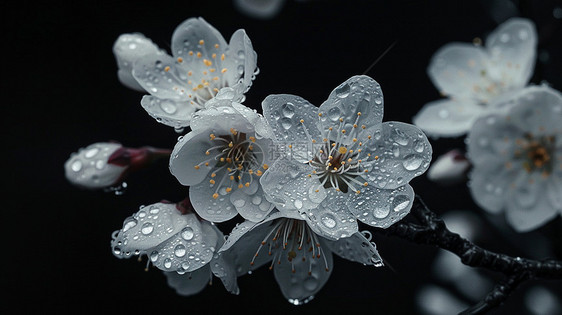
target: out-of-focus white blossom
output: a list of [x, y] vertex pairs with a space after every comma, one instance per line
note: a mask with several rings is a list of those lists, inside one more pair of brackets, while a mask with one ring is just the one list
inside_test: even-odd
[[562, 213], [562, 93], [547, 86], [536, 86], [526, 88], [505, 101], [508, 111], [488, 115], [477, 120], [468, 136], [468, 150], [467, 155], [473, 165], [470, 175], [470, 190], [476, 203], [489, 212], [494, 213], [505, 211], [507, 221], [516, 231], [525, 232], [536, 228]]
[[425, 135], [415, 126], [399, 122], [382, 122], [383, 110], [383, 96], [379, 84], [369, 76], [354, 76], [334, 89], [327, 100], [318, 108], [297, 95], [269, 95], [262, 104], [264, 115], [272, 129], [275, 142], [275, 154], [278, 158], [265, 173], [260, 180], [268, 200], [276, 205], [279, 210], [289, 215], [306, 217], [309, 223], [318, 228], [317, 232], [324, 237], [335, 239], [349, 236], [357, 231], [356, 218], [369, 225], [384, 228], [389, 226], [406, 215], [410, 210], [414, 197], [413, 189], [408, 183], [411, 179], [422, 174], [428, 167], [431, 159], [432, 149]]
[[211, 279], [212, 273], [220, 277], [228, 291], [238, 293], [235, 274], [224, 260], [213, 257], [219, 247], [223, 245], [224, 239], [222, 232], [209, 222], [199, 219], [195, 214], [178, 204], [160, 202], [148, 206], [144, 206], [137, 212], [125, 220], [121, 229], [114, 232], [111, 244], [114, 255], [119, 258], [129, 258], [135, 256], [146, 256], [150, 264], [165, 272], [169, 283], [179, 294], [186, 295], [195, 294], [202, 290]]
[[66, 178], [73, 184], [77, 186], [89, 189], [96, 189], [107, 188], [116, 185], [124, 180], [128, 174], [145, 166], [159, 157], [168, 156], [170, 152], [166, 150], [149, 147], [135, 148], [127, 148], [118, 143], [112, 142], [99, 142], [80, 149], [77, 153], [73, 153], [64, 165]]
[[378, 253], [374, 244], [361, 233], [357, 232], [349, 237], [333, 241], [320, 236], [303, 220], [287, 217], [280, 212], [275, 211], [262, 221], [258, 223], [246, 221], [238, 225], [233, 229], [225, 243], [219, 251], [219, 257], [226, 256], [238, 272], [238, 277], [269, 263], [269, 269], [273, 271], [277, 282], [284, 296], [291, 303], [298, 305], [310, 301], [314, 296], [327, 282], [333, 268], [332, 252], [343, 258], [366, 265], [383, 266], [382, 260]]
[[476, 119], [496, 109], [503, 99], [509, 98], [512, 93], [525, 87], [533, 73], [536, 56], [537, 35], [534, 24], [529, 20], [521, 18], [512, 18], [502, 24], [488, 36], [485, 42], [485, 47], [467, 43], [451, 43], [444, 46], [435, 53], [428, 68], [428, 74], [433, 83], [446, 98], [426, 104], [414, 118], [413, 122], [430, 136], [439, 137], [451, 137], [463, 135], [469, 130]]
[[465, 180], [467, 171], [470, 167], [470, 163], [462, 153], [458, 149], [454, 149], [440, 156], [436, 161], [432, 163], [427, 173], [428, 179], [435, 182], [446, 185], [458, 183]]
[[235, 101], [242, 101], [245, 93], [250, 87], [257, 71], [257, 55], [253, 49], [251, 42], [243, 29], [235, 31], [228, 44], [219, 32], [202, 18], [190, 18], [178, 26], [174, 31], [171, 42], [171, 56], [161, 50], [142, 34], [137, 33], [121, 35], [114, 44], [114, 51], [119, 68], [118, 75], [123, 84], [136, 89], [140, 87], [150, 94], [143, 97], [141, 103], [144, 109], [159, 122], [177, 128], [189, 126], [191, 117], [194, 112], [205, 107], [207, 101], [219, 95], [230, 98]]
[[196, 113], [192, 120], [191, 127], [192, 131], [179, 139], [172, 153], [170, 161], [170, 171], [183, 185], [190, 186], [189, 195], [195, 211], [204, 219], [214, 222], [221, 222], [231, 219], [239, 213], [244, 218], [253, 221], [261, 221], [275, 207], [264, 198], [259, 178], [270, 165], [269, 151], [272, 146], [269, 129], [261, 115], [243, 105], [226, 100], [213, 100], [211, 106]]
[[284, 5], [286, 0], [233, 0], [234, 4], [238, 10], [247, 15], [254, 18], [263, 19], [269, 19], [274, 17], [280, 12]]

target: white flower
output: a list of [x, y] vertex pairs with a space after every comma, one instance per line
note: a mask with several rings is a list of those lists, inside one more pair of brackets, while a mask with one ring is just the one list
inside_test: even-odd
[[269, 263], [269, 269], [273, 269], [276, 280], [284, 296], [293, 304], [302, 304], [310, 301], [323, 286], [327, 282], [333, 268], [332, 252], [346, 259], [364, 264], [379, 267], [383, 264], [374, 244], [361, 233], [356, 233], [349, 237], [334, 241], [328, 240], [317, 234], [305, 221], [287, 217], [277, 210], [261, 222], [257, 223], [246, 221], [235, 227], [224, 244], [219, 251], [219, 256], [226, 255], [240, 276]]
[[258, 179], [269, 166], [271, 141], [268, 137], [270, 132], [261, 115], [243, 105], [226, 100], [214, 100], [209, 107], [196, 113], [192, 120], [191, 127], [192, 131], [179, 139], [172, 153], [170, 161], [170, 171], [183, 185], [190, 186], [189, 195], [195, 210], [202, 218], [214, 222], [221, 222], [231, 219], [239, 213], [246, 219], [253, 221], [262, 220], [274, 207], [264, 198], [262, 189]]
[[382, 122], [383, 110], [383, 96], [379, 84], [368, 76], [354, 76], [333, 90], [328, 99], [318, 108], [298, 96], [290, 95], [270, 95], [263, 101], [263, 111], [275, 137], [275, 147], [279, 154], [278, 158], [260, 180], [267, 197], [283, 212], [299, 213], [315, 220], [322, 229], [325, 237], [337, 238], [351, 235], [357, 229], [355, 217], [367, 224], [378, 227], [387, 227], [407, 214], [412, 206], [413, 190], [408, 183], [413, 177], [421, 175], [428, 167], [433, 152], [425, 135], [415, 126], [398, 122]]
[[537, 228], [562, 212], [562, 93], [545, 86], [528, 87], [506, 102], [510, 110], [504, 113], [494, 113], [477, 120], [468, 136], [468, 157], [474, 166], [470, 176], [470, 190], [476, 203], [489, 212], [494, 213], [505, 211], [507, 221], [516, 231], [523, 232]]
[[171, 42], [171, 56], [160, 50], [148, 39], [138, 33], [121, 35], [113, 47], [119, 67], [119, 78], [126, 86], [139, 87], [130, 80], [129, 70], [139, 86], [151, 94], [143, 97], [141, 104], [146, 111], [161, 123], [177, 128], [189, 127], [191, 116], [194, 112], [205, 107], [206, 102], [221, 93], [236, 101], [242, 101], [245, 93], [250, 87], [257, 71], [257, 55], [253, 49], [250, 39], [242, 29], [237, 30], [232, 36], [228, 44], [222, 35], [202, 18], [190, 18], [178, 26], [174, 31]]
[[118, 143], [110, 142], [99, 142], [80, 149], [77, 153], [73, 153], [64, 165], [66, 178], [73, 184], [77, 186], [89, 189], [98, 189], [111, 187], [123, 181], [128, 174], [141, 168], [160, 157], [169, 156], [170, 152], [166, 150], [149, 147], [135, 148], [127, 148]]
[[169, 284], [177, 290], [179, 294], [186, 295], [195, 294], [204, 288], [203, 283], [209, 283], [211, 276], [211, 272], [220, 277], [228, 291], [238, 293], [235, 274], [225, 261], [214, 257], [216, 250], [223, 245], [224, 239], [223, 233], [210, 223], [200, 219], [186, 207], [179, 204], [161, 202], [141, 207], [139, 211], [124, 221], [122, 229], [115, 231], [112, 238], [111, 245], [114, 255], [119, 258], [129, 258], [133, 256], [148, 256], [148, 263], [164, 271], [168, 279]]
[[535, 28], [532, 22], [526, 19], [518, 18], [512, 18], [502, 24], [487, 37], [484, 47], [466, 43], [451, 43], [444, 46], [435, 53], [428, 68], [428, 75], [440, 92], [449, 98], [428, 103], [421, 110], [412, 121], [429, 135], [437, 137], [442, 136], [454, 137], [465, 134], [479, 116], [484, 115], [497, 107], [497, 103], [514, 91], [521, 89], [528, 83], [534, 69], [536, 54], [537, 37]]

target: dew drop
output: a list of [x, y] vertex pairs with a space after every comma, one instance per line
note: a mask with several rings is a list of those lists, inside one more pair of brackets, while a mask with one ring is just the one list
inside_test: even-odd
[[335, 92], [337, 97], [342, 98], [342, 99], [347, 97], [349, 95], [350, 91], [350, 86], [346, 83], [340, 86], [341, 87], [336, 88]]
[[233, 202], [233, 203], [235, 207], [239, 208], [244, 207], [244, 206], [246, 203], [247, 202], [243, 199], [238, 199]]
[[99, 148], [91, 148], [93, 149], [89, 149], [85, 154], [86, 159], [87, 158], [91, 158], [98, 154], [99, 150]]
[[418, 169], [421, 165], [423, 161], [423, 159], [418, 155], [414, 154], [410, 154], [405, 157], [404, 156], [403, 165], [406, 170], [412, 171]]
[[152, 223], [148, 222], [146, 223], [144, 223], [141, 229], [141, 233], [145, 235], [151, 234], [152, 233], [154, 229], [154, 225]]
[[158, 254], [160, 254], [156, 251], [153, 251], [150, 255], [150, 259], [152, 262], [156, 262], [158, 258]]
[[262, 202], [262, 198], [260, 196], [256, 196], [252, 198], [252, 202], [254, 205], [258, 205]]
[[182, 257], [186, 255], [186, 247], [182, 244], [178, 244], [174, 249], [174, 254], [178, 257]]
[[395, 197], [393, 201], [393, 208], [395, 212], [398, 212], [407, 208], [410, 203], [410, 198], [406, 195], [399, 195]]
[[128, 218], [130, 219], [126, 220], [123, 226], [123, 232], [125, 232], [137, 225], [137, 220], [133, 218]]
[[77, 160], [72, 163], [71, 167], [74, 172], [79, 172], [81, 170], [83, 165], [81, 161], [79, 160]]
[[169, 102], [161, 102], [160, 105], [161, 108], [165, 113], [170, 114], [174, 114], [177, 110], [177, 108], [173, 103]]
[[336, 222], [334, 218], [331, 214], [324, 214], [326, 215], [322, 216], [321, 221], [325, 227], [330, 228], [330, 229], [335, 227], [336, 226]]
[[171, 268], [172, 264], [172, 262], [170, 258], [166, 258], [164, 262], [164, 267], [168, 269]]
[[292, 122], [290, 118], [285, 117], [281, 119], [281, 126], [286, 130], [290, 129], [292, 126]]
[[333, 107], [328, 111], [328, 115], [329, 119], [333, 121], [337, 121], [340, 117], [341, 116], [341, 112], [339, 108], [337, 107]]
[[376, 218], [381, 219], [387, 217], [390, 212], [390, 209], [387, 207], [377, 207], [373, 210], [373, 214]]
[[192, 228], [190, 227], [184, 227], [181, 232], [181, 236], [183, 239], [187, 241], [191, 240], [194, 236], [194, 232]]
[[301, 209], [303, 206], [303, 202], [300, 200], [298, 199], [294, 201], [294, 205], [297, 209]]
[[294, 115], [295, 106], [291, 103], [287, 103], [282, 106], [282, 115], [288, 118], [292, 118]]

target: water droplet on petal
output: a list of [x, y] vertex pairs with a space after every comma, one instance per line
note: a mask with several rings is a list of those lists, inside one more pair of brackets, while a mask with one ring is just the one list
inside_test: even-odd
[[145, 235], [147, 235], [153, 232], [154, 228], [154, 227], [153, 223], [147, 222], [145, 223], [144, 223], [141, 229], [141, 233]]
[[191, 240], [194, 236], [194, 232], [192, 228], [190, 227], [185, 227], [181, 232], [181, 236], [184, 240], [188, 241]]
[[395, 212], [398, 212], [402, 210], [406, 209], [410, 202], [410, 198], [406, 195], [399, 195], [395, 197], [393, 201], [393, 208]]
[[340, 86], [341, 87], [336, 88], [335, 92], [337, 97], [342, 98], [342, 99], [348, 96], [350, 92], [350, 86], [346, 83]]
[[418, 169], [421, 165], [423, 161], [422, 157], [418, 155], [414, 154], [410, 154], [405, 157], [404, 156], [403, 165], [406, 170], [412, 171]]
[[186, 255], [186, 247], [182, 244], [178, 244], [174, 249], [174, 254], [178, 257], [182, 257]]
[[330, 228], [330, 229], [335, 227], [336, 226], [336, 222], [332, 214], [326, 214], [322, 216], [321, 221], [326, 227]]
[[124, 223], [122, 231], [125, 232], [130, 229], [137, 225], [137, 220], [133, 218], [128, 218]]

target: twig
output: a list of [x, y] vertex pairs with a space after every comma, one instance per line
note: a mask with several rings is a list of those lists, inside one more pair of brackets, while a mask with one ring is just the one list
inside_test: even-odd
[[562, 261], [548, 259], [540, 261], [496, 253], [482, 248], [457, 234], [450, 231], [445, 225], [444, 221], [428, 208], [419, 196], [416, 197], [410, 214], [415, 217], [419, 224], [401, 221], [381, 231], [385, 234], [395, 236], [420, 244], [432, 245], [451, 252], [458, 256], [464, 264], [473, 267], [480, 267], [505, 274], [507, 279], [497, 284], [491, 292], [480, 302], [468, 309], [463, 314], [480, 314], [501, 304], [520, 283], [532, 279], [562, 279]]

